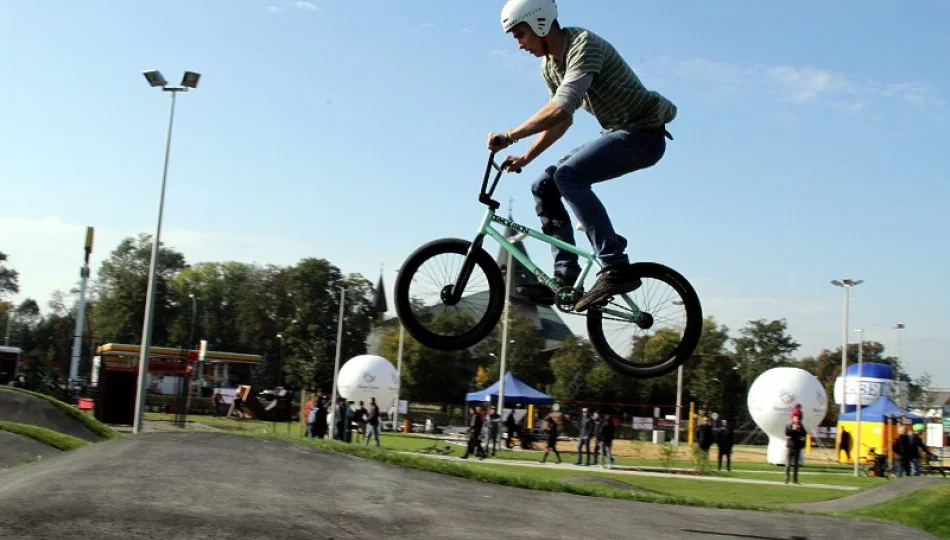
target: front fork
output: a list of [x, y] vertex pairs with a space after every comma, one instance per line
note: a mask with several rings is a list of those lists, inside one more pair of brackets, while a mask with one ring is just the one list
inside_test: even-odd
[[474, 253], [482, 248], [485, 233], [479, 233], [472, 242], [467, 253], [454, 284], [446, 286], [441, 292], [441, 298], [444, 304], [452, 307], [460, 302], [475, 264], [475, 258]]

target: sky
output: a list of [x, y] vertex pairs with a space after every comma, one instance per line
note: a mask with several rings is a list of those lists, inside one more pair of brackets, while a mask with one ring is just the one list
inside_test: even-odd
[[[68, 290], [77, 280], [86, 225], [97, 228], [92, 274], [123, 237], [155, 232], [170, 96], [148, 86], [141, 72], [157, 68], [174, 84], [186, 69], [203, 74], [198, 88], [177, 98], [161, 240], [184, 253], [190, 263], [233, 260], [290, 266], [304, 257], [326, 258], [348, 273], [360, 273], [375, 282], [382, 268], [391, 303], [395, 271], [414, 248], [437, 237], [473, 238], [484, 210], [476, 200], [487, 157], [486, 135], [517, 126], [548, 101], [537, 59], [520, 51], [500, 26], [501, 0], [441, 0], [385, 1], [171, 0], [163, 2], [5, 0], [0, 6], [0, 212], [0, 248], [20, 275], [21, 290], [15, 301], [33, 296], [44, 306], [54, 289]], [[903, 323], [903, 358], [912, 377], [929, 371], [936, 386], [950, 387], [950, 371], [940, 370], [950, 349], [948, 304], [950, 168], [946, 165], [950, 146], [950, 2], [878, 0], [807, 3], [595, 0], [560, 0], [561, 24], [589, 29], [613, 43], [645, 84], [678, 105], [665, 156], [655, 167], [595, 186], [619, 232], [628, 238], [630, 259], [661, 262], [682, 273], [695, 285], [706, 313], [736, 332], [751, 319], [785, 319], [803, 357], [842, 345], [843, 291], [828, 282], [848, 277], [865, 280], [850, 293], [850, 327], [897, 354], [895, 323]], [[570, 131], [520, 175], [504, 176], [496, 196], [521, 224], [538, 227], [530, 185], [542, 170], [577, 145], [600, 135], [594, 118], [580, 110]], [[528, 240], [528, 254], [548, 271], [552, 260], [547, 246]], [[581, 317], [565, 316], [574, 331], [585, 336]], [[521, 141], [510, 152], [524, 153], [531, 141]]]

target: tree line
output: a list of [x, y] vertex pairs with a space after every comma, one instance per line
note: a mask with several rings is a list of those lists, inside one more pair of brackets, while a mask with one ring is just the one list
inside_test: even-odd
[[[153, 332], [153, 345], [188, 348], [203, 338], [212, 350], [258, 354], [264, 359], [257, 368], [233, 371], [237, 378], [270, 388], [280, 382], [289, 387], [330, 390], [336, 349], [341, 286], [345, 291], [341, 360], [369, 352], [397, 361], [399, 321], [375, 310], [376, 287], [360, 274], [346, 274], [326, 259], [306, 258], [291, 266], [262, 265], [231, 261], [189, 263], [183, 253], [162, 244], [159, 253]], [[796, 358], [800, 346], [788, 332], [786, 320], [751, 320], [736, 332], [707, 315], [699, 345], [683, 371], [684, 404], [693, 401], [702, 409], [716, 412], [735, 423], [748, 421], [745, 403], [748, 389], [757, 376], [772, 367], [795, 366], [815, 374], [831, 396], [835, 378], [840, 374], [841, 346], [810, 357]], [[527, 318], [510, 319], [507, 368], [525, 382], [562, 400], [618, 403], [675, 404], [676, 372], [655, 379], [635, 380], [618, 375], [599, 359], [584, 336], [570, 336], [553, 355], [541, 356], [544, 338]], [[151, 249], [150, 235], [124, 238], [93, 275], [88, 288], [81, 374], [88, 377], [93, 347], [106, 342], [140, 344]], [[499, 377], [500, 327], [470, 350], [446, 352], [425, 348], [406, 333], [403, 346], [402, 398], [425, 402], [460, 403], [465, 393], [492, 384]], [[18, 292], [18, 273], [6, 262], [7, 256], [0, 252], [0, 322], [12, 315], [11, 344], [21, 347], [28, 356], [46, 360], [45, 381], [67, 374], [77, 312], [78, 284], [67, 292], [55, 291], [45, 312], [31, 297], [14, 306], [5, 300]], [[887, 355], [881, 342], [864, 342], [864, 361], [891, 364], [904, 373], [897, 358]], [[912, 400], [919, 396], [930, 380], [927, 374], [910, 382]], [[848, 346], [849, 363], [857, 361], [857, 344]], [[829, 402], [829, 416], [838, 413]]]

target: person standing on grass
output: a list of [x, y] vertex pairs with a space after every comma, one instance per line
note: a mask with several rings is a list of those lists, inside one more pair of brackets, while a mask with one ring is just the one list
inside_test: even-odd
[[499, 442], [500, 427], [501, 421], [501, 415], [496, 412], [496, 409], [493, 405], [489, 410], [488, 419], [488, 431], [487, 446], [491, 456], [495, 456]]
[[476, 407], [470, 410], [472, 415], [470, 421], [468, 435], [468, 445], [465, 453], [460, 459], [467, 459], [470, 454], [477, 453], [481, 460], [485, 458], [485, 452], [481, 444], [481, 438], [484, 421], [481, 407]]
[[722, 471], [723, 457], [726, 457], [726, 465], [727, 471], [731, 472], [731, 456], [733, 445], [733, 432], [726, 420], [721, 420], [721, 427], [716, 430], [715, 439], [718, 452], [718, 471]]
[[[610, 469], [614, 461], [612, 453], [612, 444], [615, 434], [615, 425], [613, 419], [610, 414], [605, 414], [599, 432], [599, 439], [600, 451], [602, 455], [601, 465], [605, 468]], [[595, 462], [596, 465], [596, 457]]]
[[576, 465], [582, 465], [582, 448], [586, 454], [586, 465], [591, 465], [591, 453], [590, 444], [594, 431], [594, 422], [589, 413], [589, 408], [582, 408], [582, 415], [580, 421], [580, 432], [578, 436], [577, 455]]
[[366, 410], [365, 434], [364, 445], [368, 445], [371, 438], [374, 438], [377, 448], [380, 447], [379, 436], [379, 409], [375, 399], [375, 397], [371, 397], [369, 406]]
[[562, 462], [561, 457], [557, 449], [558, 431], [557, 423], [550, 416], [546, 419], [548, 427], [547, 443], [541, 463], [545, 463], [549, 452], [554, 451], [558, 464]]
[[788, 484], [790, 480], [790, 471], [793, 471], [793, 480], [794, 484], [801, 484], [798, 478], [801, 451], [805, 444], [806, 431], [801, 422], [801, 416], [792, 416], [792, 422], [787, 425], [785, 430], [786, 438], [785, 484]]

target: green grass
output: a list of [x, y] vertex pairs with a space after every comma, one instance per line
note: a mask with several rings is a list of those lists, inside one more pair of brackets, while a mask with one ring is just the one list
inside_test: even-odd
[[66, 403], [47, 395], [23, 389], [10, 387], [0, 387], [0, 391], [12, 391], [24, 393], [38, 398], [46, 400], [101, 438], [106, 440], [116, 438], [122, 436], [121, 433], [102, 423], [72, 406]]
[[[878, 478], [860, 477], [856, 478], [850, 475], [851, 468], [834, 473], [835, 469], [822, 466], [807, 466], [799, 471], [822, 473], [804, 475], [799, 478], [804, 482], [809, 483], [851, 486], [866, 488], [872, 487], [887, 480]], [[773, 481], [783, 481], [785, 471], [780, 467], [771, 467], [772, 472], [768, 472], [770, 466], [765, 464], [745, 463], [741, 464], [733, 463], [733, 472], [710, 472], [708, 476]], [[394, 450], [403, 451], [415, 451], [435, 443], [442, 445], [449, 443], [418, 435], [383, 433], [380, 438], [382, 445]], [[535, 461], [541, 458], [541, 452], [511, 451], [501, 449], [494, 458], [504, 460]], [[657, 460], [641, 460], [626, 458], [617, 458], [614, 465], [627, 466], [644, 466], [659, 467], [663, 465]], [[693, 469], [693, 464], [687, 461], [674, 462], [673, 467]], [[562, 452], [563, 459], [567, 462], [574, 459], [575, 453]], [[452, 445], [457, 451], [451, 455], [457, 455], [462, 446]]]
[[[361, 445], [289, 436], [279, 428], [276, 433], [269, 433], [247, 424], [245, 430], [234, 430], [242, 434], [288, 441], [317, 447], [401, 466], [485, 482], [537, 490], [552, 491], [651, 502], [720, 508], [774, 510], [773, 505], [789, 503], [823, 501], [849, 494], [849, 492], [813, 488], [715, 482], [690, 479], [645, 477], [606, 472], [594, 469], [590, 471], [560, 470], [553, 468], [532, 468], [513, 465], [500, 465], [481, 462], [463, 462], [430, 459], [423, 456], [400, 454]], [[563, 482], [564, 477], [593, 476], [614, 479], [648, 491], [650, 493], [637, 493], [613, 487], [596, 484], [579, 484]], [[417, 449], [432, 444], [432, 440], [425, 437], [389, 434], [382, 437], [391, 449], [396, 442], [399, 450]]]
[[[778, 510], [753, 499], [742, 503], [724, 500], [720, 497], [709, 499], [659, 493], [639, 493], [601, 485], [573, 484], [540, 474], [514, 474], [504, 471], [499, 471], [497, 466], [433, 459], [421, 456], [402, 454], [367, 446], [336, 441], [311, 439], [283, 433], [279, 430], [275, 433], [258, 432], [246, 430], [236, 432], [244, 435], [296, 443], [413, 469], [437, 473], [482, 482], [534, 490], [569, 493], [580, 495], [603, 497], [645, 502], [686, 505], [713, 508], [774, 511]], [[517, 472], [524, 470], [516, 466], [507, 466]], [[666, 479], [667, 482], [676, 482], [680, 479]], [[580, 475], [574, 471], [573, 476]]]
[[950, 539], [950, 486], [950, 482], [936, 485], [875, 505], [859, 509], [842, 512], [830, 513], [834, 515], [867, 518], [889, 521], [917, 528], [941, 538]]
[[11, 422], [0, 421], [0, 430], [28, 437], [47, 445], [65, 451], [73, 450], [91, 444], [81, 439], [40, 427], [36, 426]]
[[655, 494], [701, 502], [724, 501], [739, 505], [757, 507], [795, 503], [825, 501], [853, 493], [843, 491], [796, 486], [749, 484], [709, 481], [684, 478], [649, 477], [602, 472], [596, 469], [589, 471], [563, 470], [488, 464], [483, 462], [473, 462], [471, 466], [477, 468], [487, 468], [502, 473], [507, 477], [550, 478], [560, 480], [571, 477], [600, 477], [622, 482], [638, 488], [647, 490]]
[[[886, 480], [878, 478], [860, 477], [856, 478], [851, 475], [851, 468], [820, 464], [807, 466], [801, 470], [817, 474], [808, 474], [801, 477], [802, 481], [808, 483], [853, 486], [861, 488], [870, 488]], [[449, 455], [458, 456], [464, 450], [463, 446], [419, 434], [398, 434], [387, 432], [380, 434], [381, 444], [385, 449], [406, 452], [415, 452], [422, 448], [436, 444], [443, 446], [449, 444], [456, 451]], [[276, 433], [285, 434], [289, 431], [286, 423], [274, 423], [251, 420], [242, 420], [202, 417], [197, 420], [203, 424], [230, 431], [261, 433], [276, 431]], [[773, 481], [783, 481], [783, 468], [770, 466], [764, 463], [734, 463], [732, 472], [710, 472], [709, 476], [719, 476], [731, 478]], [[536, 461], [540, 458], [541, 452], [521, 451], [511, 451], [500, 448], [494, 459], [518, 461]], [[614, 464], [625, 466], [646, 466], [659, 467], [663, 464], [658, 460], [618, 458]], [[170, 420], [170, 415], [163, 415], [156, 413], [146, 413], [146, 418], [152, 420]], [[673, 467], [692, 469], [694, 464], [684, 460], [673, 462]], [[289, 425], [291, 435], [300, 434], [300, 424]], [[566, 462], [572, 460], [574, 455], [567, 452], [561, 452]], [[837, 494], [830, 497], [847, 495], [854, 492], [824, 491]], [[713, 485], [733, 485], [717, 483]], [[776, 486], [782, 490], [786, 486]]]

